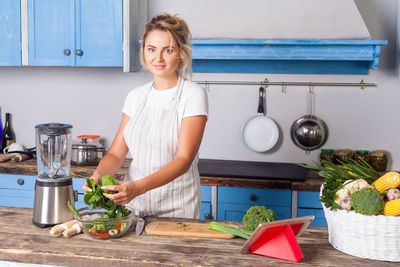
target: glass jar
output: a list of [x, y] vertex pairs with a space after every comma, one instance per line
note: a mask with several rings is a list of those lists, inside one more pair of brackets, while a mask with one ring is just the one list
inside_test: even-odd
[[336, 164], [343, 164], [340, 162], [346, 163], [352, 159], [353, 154], [352, 150], [348, 149], [340, 149], [335, 152], [335, 154], [336, 160], [335, 158]]
[[320, 161], [321, 165], [325, 165], [322, 162], [323, 160], [328, 161], [334, 164], [335, 164], [335, 150], [333, 149], [321, 149], [320, 156]]
[[387, 151], [381, 150], [371, 151], [370, 156], [371, 165], [376, 171], [380, 171], [382, 172], [386, 171], [387, 164], [388, 160], [388, 155]]
[[367, 163], [370, 164], [370, 158], [369, 151], [367, 150], [356, 150], [353, 154], [353, 159], [357, 161], [361, 162], [361, 159]]

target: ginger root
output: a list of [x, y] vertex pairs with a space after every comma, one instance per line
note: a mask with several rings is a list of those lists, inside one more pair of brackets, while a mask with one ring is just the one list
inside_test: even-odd
[[50, 229], [50, 235], [53, 236], [58, 236], [63, 235], [67, 237], [80, 233], [82, 231], [80, 222], [79, 222], [76, 220], [72, 220], [58, 225], [56, 225]]

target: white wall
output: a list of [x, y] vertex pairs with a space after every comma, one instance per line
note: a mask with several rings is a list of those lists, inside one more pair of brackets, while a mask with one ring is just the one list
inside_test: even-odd
[[[70, 123], [74, 126], [73, 131], [74, 136], [82, 134], [100, 134], [104, 139], [106, 146], [110, 145], [119, 123], [123, 101], [129, 90], [150, 80], [151, 76], [146, 73], [123, 73], [121, 68], [78, 68], [56, 67], [0, 67], [0, 104], [3, 122], [5, 112], [13, 113], [13, 127], [17, 136], [17, 141], [29, 147], [34, 146], [34, 125], [54, 121]], [[397, 14], [396, 0], [378, 1], [358, 0], [357, 4], [371, 33], [373, 39], [387, 39], [391, 43], [383, 49], [379, 71], [371, 71], [369, 75], [323, 75], [195, 74], [193, 80], [240, 80], [261, 81], [267, 78], [271, 81], [358, 82], [363, 79], [367, 82], [377, 83], [379, 87], [362, 90], [352, 87], [316, 88], [316, 115], [324, 119], [330, 129], [330, 136], [325, 147], [359, 149], [384, 149], [391, 152], [393, 160], [392, 168], [400, 171], [400, 122], [398, 118], [398, 99], [400, 99], [400, 81], [394, 72], [394, 62]], [[208, 158], [280, 162], [310, 162], [318, 159], [319, 151], [314, 151], [308, 156], [291, 142], [289, 131], [293, 121], [307, 112], [306, 101], [308, 88], [296, 87], [288, 87], [287, 94], [282, 94], [279, 87], [271, 87], [267, 89], [267, 114], [276, 120], [281, 130], [282, 137], [279, 147], [274, 151], [267, 153], [254, 153], [245, 148], [240, 139], [240, 128], [247, 118], [256, 114], [258, 87], [211, 85], [209, 93], [210, 115], [200, 152], [201, 157]]]

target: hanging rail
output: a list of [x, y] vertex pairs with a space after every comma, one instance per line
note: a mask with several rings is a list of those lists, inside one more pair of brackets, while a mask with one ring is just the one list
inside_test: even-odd
[[195, 83], [200, 84], [211, 85], [209, 84], [230, 85], [257, 85], [265, 87], [265, 88], [271, 85], [274, 86], [280, 86], [284, 87], [289, 86], [310, 86], [314, 87], [319, 86], [345, 86], [360, 87], [360, 89], [363, 89], [367, 87], [375, 87], [378, 85], [374, 83], [366, 83], [362, 80], [358, 83], [340, 83], [318, 82], [271, 82], [267, 79], [265, 79], [265, 80], [261, 82], [243, 81], [206, 81], [208, 80], [202, 81], [194, 81]]

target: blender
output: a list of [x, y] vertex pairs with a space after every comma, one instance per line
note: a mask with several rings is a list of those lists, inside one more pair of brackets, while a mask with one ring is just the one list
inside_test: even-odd
[[38, 176], [36, 177], [34, 203], [32, 223], [39, 227], [47, 227], [73, 219], [73, 213], [68, 207], [67, 203], [69, 200], [73, 206], [77, 199], [77, 191], [74, 191], [72, 185], [72, 178], [70, 175], [70, 171], [72, 131], [72, 125], [59, 123], [49, 123], [45, 124], [40, 124], [35, 126], [35, 131], [36, 147]]

